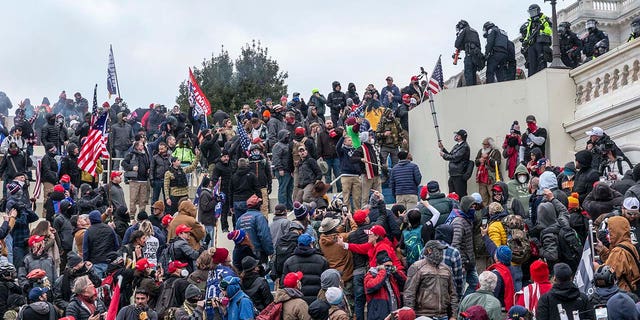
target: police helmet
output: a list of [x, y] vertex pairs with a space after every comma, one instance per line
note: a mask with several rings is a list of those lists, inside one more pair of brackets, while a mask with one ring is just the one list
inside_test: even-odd
[[488, 21], [484, 23], [483, 28], [484, 31], [487, 31], [492, 28], [495, 27], [495, 24], [490, 21]]
[[593, 19], [588, 19], [586, 22], [586, 27], [588, 31], [595, 29], [596, 29], [598, 23], [597, 20]]
[[524, 23], [520, 28], [519, 31], [523, 38], [524, 37], [527, 35], [528, 23]]
[[594, 274], [593, 279], [593, 284], [597, 287], [603, 288], [610, 287], [614, 285], [616, 280], [616, 276], [614, 272], [610, 268], [609, 266], [605, 265], [600, 265]]
[[0, 264], [0, 277], [7, 278], [14, 278], [15, 276], [16, 270], [15, 266], [7, 261], [1, 261]]
[[456, 25], [456, 30], [461, 30], [469, 26], [468, 22], [465, 20], [460, 20]]
[[571, 26], [570, 22], [563, 22], [559, 24], [558, 29], [560, 33], [565, 33], [569, 31], [570, 31]]
[[637, 19], [633, 20], [631, 24], [632, 28], [632, 32], [638, 34], [636, 33], [640, 33], [640, 18], [635, 18]]
[[535, 4], [533, 4], [529, 6], [528, 11], [529, 14], [532, 18], [537, 16], [540, 15], [541, 10], [539, 5]]

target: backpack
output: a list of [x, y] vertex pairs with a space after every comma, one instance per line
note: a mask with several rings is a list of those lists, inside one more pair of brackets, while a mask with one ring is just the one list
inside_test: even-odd
[[512, 250], [512, 262], [518, 264], [522, 264], [529, 260], [531, 253], [531, 243], [526, 231], [525, 230], [526, 225], [522, 217], [514, 214], [510, 214], [501, 221], [507, 235], [507, 246]]
[[167, 318], [167, 315], [172, 312], [175, 313], [175, 310], [170, 309], [177, 309], [172, 306], [177, 305], [177, 301], [175, 295], [174, 284], [175, 280], [170, 283], [165, 281], [162, 285], [160, 294], [158, 295], [158, 299], [156, 303], [155, 310], [158, 315], [158, 319], [164, 318], [165, 319], [173, 319], [173, 317]]
[[282, 319], [282, 314], [283, 304], [282, 302], [278, 303], [272, 302], [262, 310], [255, 318], [255, 320], [278, 320]]
[[406, 266], [407, 268], [413, 264], [416, 261], [420, 259], [420, 256], [424, 247], [422, 240], [422, 231], [423, 225], [421, 225], [416, 228], [409, 230], [402, 230], [403, 242], [405, 246], [404, 254], [406, 259]]
[[[294, 252], [297, 247], [297, 241], [282, 241], [283, 236], [277, 243], [275, 249], [275, 260], [274, 264], [275, 268], [275, 275], [282, 275], [284, 264], [287, 259], [292, 256]], [[288, 239], [289, 237], [285, 238]]]
[[582, 255], [582, 251], [583, 247], [582, 242], [579, 236], [575, 230], [569, 226], [561, 226], [558, 230], [558, 235], [559, 248], [558, 246], [559, 254], [559, 260], [565, 262], [571, 265], [571, 263], [577, 264], [580, 259]]
[[175, 259], [174, 246], [175, 241], [171, 241], [158, 256], [158, 265], [162, 266], [163, 270], [168, 270], [168, 264], [174, 260]]
[[297, 151], [300, 146], [304, 147], [307, 139], [307, 137], [303, 137], [300, 141], [293, 140], [293, 162], [296, 167], [299, 165], [301, 159]]

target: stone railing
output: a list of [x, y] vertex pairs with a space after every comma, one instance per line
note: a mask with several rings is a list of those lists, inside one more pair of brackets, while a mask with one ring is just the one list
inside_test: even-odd
[[592, 2], [593, 8], [594, 10], [603, 11], [617, 11], [618, 7], [621, 3], [618, 1], [608, 1], [598, 0]]
[[576, 84], [576, 105], [579, 106], [595, 100], [603, 96], [608, 95], [629, 85], [637, 82], [640, 76], [640, 41], [633, 41], [615, 48], [606, 54], [571, 71], [570, 75], [574, 80]]

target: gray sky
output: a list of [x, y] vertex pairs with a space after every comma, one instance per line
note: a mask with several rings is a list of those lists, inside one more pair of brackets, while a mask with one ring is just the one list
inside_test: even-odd
[[[462, 70], [462, 64], [453, 67], [451, 58], [457, 20], [465, 19], [480, 33], [484, 22], [489, 20], [507, 31], [511, 39], [516, 36], [520, 25], [526, 20], [529, 1], [464, 0], [446, 1], [265, 1], [126, 0], [43, 0], [39, 1], [12, 1], [3, 5], [2, 49], [0, 53], [0, 91], [5, 91], [15, 105], [28, 96], [36, 106], [46, 95], [53, 104], [64, 89], [70, 99], [77, 90], [91, 102], [93, 85], [98, 83], [98, 99], [100, 103], [107, 99], [106, 76], [109, 43], [113, 45], [122, 96], [132, 109], [153, 103], [174, 104], [179, 83], [187, 78], [188, 66], [198, 66], [224, 45], [234, 60], [239, 55], [241, 46], [253, 39], [260, 40], [283, 70], [288, 71], [289, 92], [299, 91], [306, 100], [313, 88], [319, 88], [322, 93], [328, 94], [333, 80], [339, 80], [345, 89], [348, 82], [354, 82], [360, 94], [369, 82], [380, 88], [385, 85], [384, 78], [391, 74], [400, 88], [423, 66], [430, 74], [438, 57], [442, 53], [445, 79]], [[550, 4], [537, 1], [545, 14], [551, 15]], [[573, 1], [561, 1], [559, 7], [568, 6]]]

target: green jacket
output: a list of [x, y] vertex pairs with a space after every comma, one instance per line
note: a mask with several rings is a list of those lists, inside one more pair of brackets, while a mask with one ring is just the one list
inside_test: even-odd
[[[486, 310], [490, 320], [499, 320], [503, 319], [501, 312], [501, 304], [499, 300], [493, 296], [493, 292], [484, 290], [477, 290], [477, 291], [465, 297], [462, 301], [459, 306], [459, 311], [460, 313], [465, 311], [472, 306], [476, 305], [480, 305]], [[462, 319], [460, 316], [458, 319]]]
[[542, 23], [539, 34], [535, 35], [531, 34], [532, 32], [533, 19], [531, 18], [528, 19], [527, 31], [527, 35], [524, 40], [526, 43], [532, 37], [536, 37], [539, 35], [546, 35], [550, 37], [552, 36], [552, 32], [551, 23], [548, 17], [543, 14], [542, 13], [540, 17], [539, 18], [540, 23]]
[[[509, 199], [519, 199], [521, 203], [525, 210], [529, 211], [529, 201], [530, 195], [528, 191], [528, 188], [530, 177], [526, 168], [523, 164], [519, 164], [516, 168], [514, 174], [514, 178], [506, 183], [509, 190]], [[520, 184], [517, 178], [517, 174], [525, 174], [529, 177], [524, 184]]]

